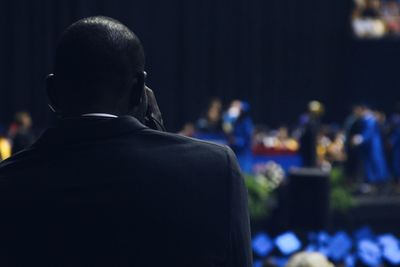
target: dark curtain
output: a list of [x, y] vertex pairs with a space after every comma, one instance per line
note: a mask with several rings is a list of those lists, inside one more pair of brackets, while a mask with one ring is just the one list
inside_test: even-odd
[[1, 33], [0, 54], [0, 122], [8, 123], [16, 110], [27, 110], [31, 112], [37, 125], [44, 126], [49, 122], [51, 115], [47, 108], [44, 87], [44, 77], [51, 71], [55, 44], [62, 30], [71, 23], [82, 17], [101, 14], [113, 17], [128, 25], [142, 40], [147, 56], [148, 85], [155, 90], [169, 130], [177, 130], [185, 121], [195, 121], [211, 97], [218, 96], [226, 103], [236, 98], [247, 100], [251, 104], [253, 116], [256, 122], [272, 125], [296, 121], [310, 99], [319, 99], [327, 104], [327, 120], [341, 120], [353, 99], [347, 98], [348, 92], [349, 65], [347, 61], [351, 52], [349, 26], [350, 0], [248, 0], [232, 0], [228, 1], [212, 0], [115, 0], [111, 1], [59, 0], [38, 1], [28, 0], [1, 0], [0, 5], [0, 28]]

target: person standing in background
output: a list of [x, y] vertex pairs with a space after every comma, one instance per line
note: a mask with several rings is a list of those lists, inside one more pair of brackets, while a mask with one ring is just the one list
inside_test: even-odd
[[304, 116], [303, 121], [302, 133], [299, 141], [300, 145], [300, 149], [299, 152], [302, 158], [304, 168], [305, 167], [317, 167], [317, 138], [320, 126], [320, 119], [324, 112], [324, 106], [318, 101], [311, 101], [308, 105], [308, 113]]
[[391, 163], [392, 170], [395, 180], [395, 181], [398, 185], [400, 182], [400, 103], [398, 103], [396, 107], [396, 110], [391, 119], [391, 132], [390, 136], [391, 156]]
[[212, 99], [208, 107], [208, 108], [203, 117], [199, 118], [199, 119], [196, 124], [196, 128], [199, 132], [204, 133], [220, 134], [223, 132], [222, 129], [222, 103], [220, 99], [216, 98], [215, 98], [213, 99]]
[[243, 101], [233, 100], [228, 110], [223, 117], [223, 127], [224, 131], [227, 136], [229, 146], [233, 149], [238, 158], [240, 166], [243, 172], [248, 173], [252, 172], [252, 146], [253, 124], [252, 120], [249, 113], [250, 109], [249, 104]]
[[397, 183], [399, 183], [400, 179], [400, 122], [395, 129], [391, 137], [392, 151], [392, 163], [393, 173], [395, 177]]
[[361, 125], [361, 129], [360, 133], [353, 136], [351, 140], [353, 146], [357, 147], [360, 158], [363, 164], [365, 181], [374, 184], [386, 182], [390, 177], [384, 153], [382, 137], [378, 121], [371, 110], [366, 105], [360, 105], [356, 111], [356, 116], [360, 119]]
[[30, 114], [26, 112], [19, 112], [15, 114], [15, 119], [10, 128], [9, 135], [12, 145], [12, 155], [28, 147], [33, 143], [35, 139], [34, 135], [32, 131], [32, 120]]
[[345, 165], [345, 171], [348, 183], [354, 183], [358, 181], [360, 177], [361, 171], [361, 163], [360, 156], [358, 152], [357, 147], [354, 146], [352, 142], [352, 137], [356, 135], [361, 133], [361, 119], [358, 113], [359, 113], [358, 109], [361, 107], [357, 105], [352, 108], [352, 112], [346, 119], [344, 125], [345, 137], [345, 141], [344, 146], [347, 159], [346, 158]]

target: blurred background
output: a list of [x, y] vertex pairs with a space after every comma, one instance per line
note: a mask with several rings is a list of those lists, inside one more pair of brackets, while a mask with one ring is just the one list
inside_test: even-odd
[[237, 155], [246, 178], [249, 194], [255, 266], [285, 266], [290, 256], [301, 251], [315, 252], [323, 255], [338, 266], [400, 266], [400, 185], [400, 81], [399, 77], [400, 47], [400, 0], [268, 0], [145, 0], [57, 0], [0, 0], [0, 160], [30, 145], [54, 119], [48, 107], [44, 86], [45, 76], [51, 72], [56, 43], [63, 30], [74, 21], [87, 16], [104, 15], [118, 19], [134, 31], [142, 41], [146, 54], [147, 85], [154, 90], [168, 131], [232, 146]]

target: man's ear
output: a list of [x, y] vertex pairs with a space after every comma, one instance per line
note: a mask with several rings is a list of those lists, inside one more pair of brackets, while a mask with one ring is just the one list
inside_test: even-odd
[[130, 107], [129, 109], [131, 110], [130, 114], [137, 118], [139, 121], [144, 122], [145, 117], [147, 112], [148, 106], [147, 96], [145, 90], [145, 78], [146, 76], [145, 71], [137, 76], [135, 81], [133, 82], [130, 94], [130, 104], [129, 102]]
[[[145, 94], [145, 79], [146, 75], [145, 72], [144, 72], [137, 74], [136, 80], [132, 85], [130, 97], [130, 106], [133, 107], [137, 107], [141, 105], [144, 100]], [[146, 107], [147, 109], [147, 105], [146, 103]]]
[[56, 113], [60, 112], [58, 100], [59, 98], [57, 94], [57, 92], [55, 84], [55, 78], [56, 78], [54, 74], [49, 74], [46, 78], [46, 90], [49, 102], [48, 104], [51, 110]]

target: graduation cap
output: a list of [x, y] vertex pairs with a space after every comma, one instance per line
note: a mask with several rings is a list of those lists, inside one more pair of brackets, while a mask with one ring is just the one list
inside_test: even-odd
[[348, 253], [349, 253], [351, 249], [353, 244], [351, 239], [344, 231], [340, 231], [335, 234], [331, 239], [330, 243], [327, 248], [327, 256], [332, 259], [332, 260], [337, 262], [343, 260]]
[[384, 247], [398, 247], [398, 240], [394, 235], [390, 234], [386, 234], [384, 235], [378, 236], [377, 241], [378, 239], [378, 243]]
[[308, 232], [307, 235], [308, 241], [312, 243], [316, 243], [315, 242], [317, 239], [317, 233], [315, 232]]
[[285, 255], [289, 255], [299, 250], [301, 250], [300, 249], [302, 245], [300, 241], [296, 235], [292, 232], [287, 232], [281, 235], [280, 235], [275, 239], [275, 243], [278, 248], [281, 252], [281, 253]]
[[390, 234], [385, 234], [387, 235], [382, 235], [378, 237], [378, 241], [379, 245], [381, 245], [383, 251], [382, 253], [384, 258], [393, 265], [397, 266], [400, 265], [400, 252], [399, 241], [395, 236]]
[[400, 265], [400, 250], [397, 248], [385, 248], [383, 251], [383, 257], [389, 262], [393, 265], [398, 266]]
[[358, 242], [358, 250], [357, 252], [358, 256], [362, 263], [370, 267], [374, 267], [379, 266], [382, 262], [382, 253], [380, 248], [378, 244], [377, 243], [367, 239], [363, 239]]
[[314, 240], [315, 248], [315, 252], [318, 252], [326, 256], [327, 256], [328, 252], [328, 248], [331, 238], [331, 236], [325, 231], [320, 231], [320, 232], [310, 235], [309, 234], [309, 238], [313, 238]]
[[354, 233], [354, 237], [356, 241], [359, 241], [363, 239], [371, 239], [371, 240], [375, 239], [375, 235], [372, 230], [369, 226], [364, 226], [355, 231]]
[[322, 231], [318, 233], [317, 237], [317, 241], [320, 246], [324, 246], [328, 245], [331, 239], [331, 237], [326, 231]]
[[304, 249], [306, 252], [314, 252], [318, 251], [318, 249], [316, 245], [310, 244]]
[[252, 243], [253, 251], [260, 256], [263, 257], [267, 256], [273, 249], [274, 247], [274, 243], [266, 233], [260, 233], [254, 237]]
[[348, 267], [355, 267], [356, 265], [356, 257], [354, 255], [350, 254], [346, 256], [344, 260], [345, 266]]

